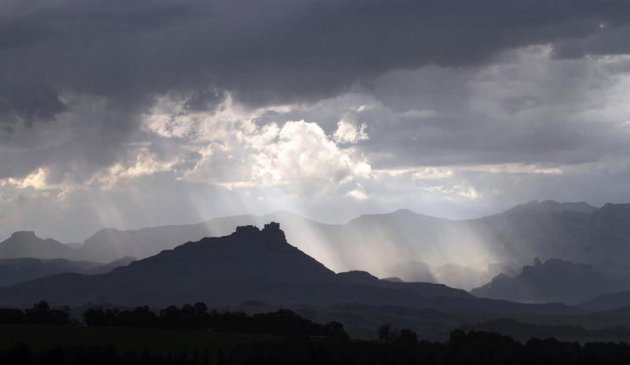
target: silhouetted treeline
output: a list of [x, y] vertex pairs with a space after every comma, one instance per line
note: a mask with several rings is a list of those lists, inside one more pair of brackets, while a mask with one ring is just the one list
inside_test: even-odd
[[[227, 312], [209, 311], [205, 303], [197, 303], [193, 305], [188, 304], [181, 307], [170, 306], [156, 313], [147, 306], [140, 306], [130, 310], [115, 308], [111, 309], [91, 308], [85, 311], [83, 315], [84, 324], [88, 326], [132, 327], [199, 330], [211, 330], [215, 332], [252, 333], [266, 333], [284, 335], [320, 336], [338, 339], [349, 339], [342, 324], [334, 321], [324, 325], [316, 323], [302, 317], [290, 310], [282, 309], [275, 312], [248, 315], [242, 312]], [[9, 308], [0, 308], [0, 324], [70, 325], [79, 323], [70, 319], [69, 308], [61, 309], [52, 309], [47, 302], [43, 301], [36, 304], [30, 309], [25, 310]]]
[[93, 308], [87, 310], [84, 314], [84, 323], [89, 326], [142, 327], [176, 329], [205, 329], [218, 332], [253, 333], [266, 333], [286, 335], [304, 335], [330, 337], [341, 339], [348, 338], [341, 323], [333, 322], [324, 325], [315, 323], [298, 315], [290, 310], [282, 309], [275, 312], [255, 314], [250, 316], [242, 312], [227, 312], [209, 311], [205, 304], [197, 303], [193, 305], [187, 304], [182, 307], [170, 306], [156, 313], [146, 306], [137, 307], [132, 310]]
[[0, 308], [0, 324], [30, 324], [53, 325], [64, 325], [71, 324], [68, 308], [62, 310], [56, 309], [52, 309], [47, 302], [42, 301], [36, 304], [30, 309], [25, 310], [9, 308]]
[[198, 348], [189, 348], [185, 351], [168, 354], [150, 353], [144, 350], [122, 351], [112, 346], [96, 347], [59, 347], [35, 350], [25, 345], [19, 345], [0, 352], [0, 363], [29, 365], [34, 364], [125, 364], [129, 365], [144, 364], [183, 364], [187, 365], [214, 364], [229, 364], [233, 365], [252, 364], [351, 365], [377, 365], [416, 364], [439, 365], [482, 365], [506, 364], [519, 365], [542, 364], [575, 365], [597, 364], [601, 365], [630, 363], [630, 348], [627, 344], [611, 343], [589, 343], [582, 345], [575, 343], [565, 343], [552, 339], [541, 340], [534, 339], [522, 344], [509, 337], [487, 332], [470, 332], [456, 331], [450, 335], [450, 340], [444, 343], [434, 342], [402, 343], [378, 341], [316, 341], [303, 337], [280, 341], [274, 340], [244, 341], [230, 347]]
[[[64, 327], [66, 342], [54, 342], [62, 345], [48, 346], [40, 340], [33, 341], [33, 346], [22, 344], [18, 345], [0, 344], [0, 364], [158, 364], [233, 364], [299, 364], [304, 365], [333, 364], [390, 364], [483, 365], [504, 364], [522, 365], [537, 364], [583, 365], [588, 364], [630, 364], [630, 345], [623, 343], [585, 343], [561, 342], [555, 339], [531, 339], [526, 342], [520, 342], [508, 336], [490, 332], [456, 330], [446, 342], [419, 341], [414, 331], [384, 325], [378, 328], [379, 341], [349, 341], [341, 324], [333, 322], [324, 326], [303, 318], [289, 310], [251, 315], [239, 312], [225, 312], [209, 311], [203, 303], [178, 307], [172, 306], [156, 312], [145, 306], [129, 310], [93, 308], [84, 312], [86, 328], [70, 321], [67, 310], [51, 309], [47, 303], [41, 301], [29, 310], [0, 309], [0, 321], [4, 323], [40, 325], [59, 324], [76, 324]], [[205, 335], [205, 329], [220, 333], [207, 337], [207, 342], [187, 342], [185, 347], [174, 346], [170, 351], [166, 349], [158, 353], [148, 351], [146, 347], [117, 347], [110, 344], [132, 329], [123, 327], [199, 330], [195, 331], [157, 331], [171, 334], [176, 338], [184, 333]], [[76, 334], [94, 331], [93, 326], [111, 326], [107, 331], [96, 330], [108, 334], [94, 346], [76, 346]], [[251, 336], [242, 340], [220, 332], [281, 334], [291, 336]], [[153, 330], [143, 330], [149, 339]], [[30, 341], [28, 335], [19, 341]], [[27, 327], [39, 330], [45, 327]]]
[[413, 331], [409, 329], [398, 329], [394, 327], [390, 324], [384, 324], [377, 330], [379, 340], [382, 341], [399, 343], [404, 344], [410, 344], [417, 343], [418, 339], [417, 334]]

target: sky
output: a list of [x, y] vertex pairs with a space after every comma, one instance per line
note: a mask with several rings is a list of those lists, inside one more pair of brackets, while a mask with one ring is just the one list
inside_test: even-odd
[[81, 241], [102, 227], [131, 228], [202, 221], [217, 216], [285, 210], [326, 222], [344, 222], [360, 214], [407, 208], [420, 213], [451, 218], [474, 217], [497, 212], [530, 200], [586, 201], [594, 205], [630, 200], [630, 2], [606, 0], [157, 0], [0, 0], [0, 240], [16, 230], [30, 230], [65, 241]]

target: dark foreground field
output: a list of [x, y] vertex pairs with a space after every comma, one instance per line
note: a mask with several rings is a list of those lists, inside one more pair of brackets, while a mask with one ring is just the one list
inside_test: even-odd
[[89, 348], [94, 347], [111, 346], [122, 352], [133, 351], [148, 352], [158, 354], [170, 354], [194, 349], [215, 352], [220, 349], [229, 351], [239, 344], [276, 342], [284, 340], [276, 336], [265, 334], [249, 334], [215, 333], [208, 331], [176, 330], [147, 328], [89, 327], [85, 326], [23, 325], [0, 325], [0, 350], [7, 350], [19, 344], [24, 344], [34, 351], [59, 347], [82, 347]]
[[[488, 322], [480, 328], [458, 329], [437, 341], [421, 340], [415, 331], [385, 323], [375, 327], [373, 340], [350, 337], [340, 322], [315, 322], [287, 309], [257, 313], [208, 310], [204, 303], [187, 304], [181, 307], [171, 306], [158, 310], [143, 306], [132, 308], [87, 308], [81, 318], [72, 318], [70, 308], [53, 309], [45, 302], [39, 302], [29, 309], [0, 308], [0, 364], [191, 364], [304, 364], [363, 364], [368, 365], [425, 364], [464, 365], [485, 364], [630, 364], [630, 346], [622, 342], [599, 341], [562, 342], [552, 338], [540, 339], [555, 331], [571, 338], [587, 337], [595, 334], [604, 338], [625, 338], [629, 332], [623, 328], [594, 331], [577, 327], [528, 325], [513, 321]], [[514, 338], [493, 332], [514, 333]]]
[[285, 336], [258, 334], [215, 333], [203, 330], [179, 330], [146, 328], [94, 327], [59, 325], [0, 325], [0, 363], [5, 364], [233, 364], [448, 364], [615, 364], [630, 363], [630, 347], [624, 344], [606, 343], [590, 343], [586, 344], [564, 343], [552, 339], [544, 340], [530, 340], [522, 344], [508, 337], [486, 332], [454, 332], [446, 342], [417, 342], [412, 338], [394, 340], [362, 341], [328, 339], [305, 336]]

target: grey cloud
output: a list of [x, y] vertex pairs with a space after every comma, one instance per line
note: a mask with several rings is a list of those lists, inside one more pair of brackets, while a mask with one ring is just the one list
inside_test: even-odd
[[19, 121], [23, 121], [29, 127], [33, 122], [42, 120], [45, 121], [52, 119], [57, 114], [67, 110], [66, 104], [60, 99], [55, 90], [45, 85], [29, 84], [12, 84], [10, 80], [6, 80], [4, 83], [0, 84], [0, 126], [5, 125], [5, 132], [12, 132], [11, 125]]
[[560, 60], [552, 58], [543, 48], [517, 51], [505, 56], [501, 64], [454, 70], [435, 66], [421, 68], [417, 70], [392, 72], [377, 79], [373, 94], [375, 101], [383, 106], [362, 113], [360, 119], [368, 124], [368, 130], [376, 136], [363, 144], [370, 153], [375, 168], [433, 165], [508, 163], [527, 163], [556, 165], [590, 163], [608, 156], [623, 158], [629, 154], [628, 129], [623, 123], [629, 119], [623, 98], [630, 74], [621, 72], [618, 65], [586, 59], [574, 60]]
[[[498, 163], [530, 163], [545, 166], [601, 163], [601, 169], [563, 176], [474, 174], [460, 175], [482, 192], [482, 201], [460, 203], [419, 194], [413, 185], [408, 189], [396, 181], [389, 186], [376, 179], [362, 183], [371, 199], [351, 203], [339, 194], [315, 200], [291, 200], [322, 219], [332, 212], [345, 212], [329, 219], [348, 218], [365, 211], [380, 211], [404, 207], [435, 214], [461, 209], [471, 214], [496, 211], [495, 205], [545, 198], [598, 202], [623, 200], [629, 196], [627, 170], [600, 177], [608, 164], [630, 155], [628, 129], [620, 124], [630, 119], [619, 111], [617, 124], [589, 113], [619, 96], [606, 94], [629, 71], [628, 62], [594, 67], [585, 55], [630, 53], [630, 3], [610, 0], [416, 0], [107, 0], [0, 0], [0, 178], [29, 176], [37, 167], [48, 166], [50, 183], [60, 182], [69, 176], [80, 184], [115, 162], [132, 161], [141, 149], [147, 149], [159, 159], [182, 158], [174, 168], [189, 171], [201, 157], [198, 148], [176, 138], [163, 138], [140, 129], [142, 115], [162, 94], [184, 100], [185, 112], [216, 108], [228, 93], [247, 106], [300, 103], [288, 113], [272, 110], [257, 120], [258, 124], [302, 119], [319, 124], [331, 136], [339, 119], [347, 112], [366, 125], [369, 139], [352, 146], [368, 158], [375, 169], [431, 165], [468, 165]], [[135, 226], [197, 220], [211, 216], [277, 208], [271, 200], [246, 204], [271, 193], [260, 190], [249, 196], [211, 186], [175, 180], [180, 171], [161, 173], [124, 186], [129, 191], [99, 191], [94, 186], [73, 194], [62, 208], [43, 194], [20, 193], [20, 203], [3, 204], [0, 221], [14, 219], [5, 231], [39, 224], [53, 232], [79, 232], [72, 226], [86, 226], [85, 231], [116, 224], [116, 220], [101, 220], [89, 215], [104, 212]], [[536, 44], [552, 44], [551, 58], [525, 60], [513, 49]], [[375, 108], [357, 112], [360, 104], [375, 104]], [[60, 212], [58, 220], [50, 221], [50, 212]], [[211, 209], [196, 217], [196, 209]], [[505, 192], [493, 200], [492, 191]], [[608, 190], [592, 188], [601, 185], [609, 186]], [[173, 206], [173, 214], [161, 208]]]
[[[103, 96], [124, 104], [140, 104], [150, 102], [153, 96], [175, 90], [205, 90], [211, 87], [230, 91], [241, 100], [255, 104], [313, 100], [336, 94], [358, 83], [369, 86], [374, 77], [390, 70], [433, 64], [454, 66], [482, 64], [502, 50], [535, 43], [563, 44], [582, 41], [579, 54], [591, 51], [588, 38], [604, 33], [628, 34], [623, 26], [628, 20], [630, 4], [616, 1], [477, 1], [473, 2], [428, 0], [422, 1], [387, 0], [297, 1], [147, 1], [84, 1], [64, 0], [55, 2], [34, 1], [26, 3], [4, 2], [4, 15], [0, 21], [1, 80], [15, 79], [33, 92], [32, 109], [52, 114], [61, 111], [49, 94], [84, 93]], [[612, 37], [610, 51], [620, 52], [628, 49], [620, 37]], [[34, 74], [39, 75], [40, 83], [21, 83]]]
[[123, 158], [131, 151], [124, 143], [141, 141], [146, 138], [138, 128], [138, 115], [102, 102], [80, 102], [72, 110], [59, 115], [53, 123], [43, 123], [30, 128], [20, 124], [15, 125], [10, 135], [3, 138], [0, 132], [0, 179], [7, 177], [21, 178], [31, 173], [37, 168], [42, 166], [49, 167], [49, 177], [53, 183], [66, 177], [78, 182], [88, 180], [94, 172]]

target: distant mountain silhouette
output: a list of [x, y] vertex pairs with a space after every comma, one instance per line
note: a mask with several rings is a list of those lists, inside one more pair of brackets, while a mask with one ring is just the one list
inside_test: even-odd
[[[61, 253], [56, 257], [92, 261], [107, 262], [126, 256], [145, 258], [175, 247], [185, 242], [196, 241], [206, 237], [227, 235], [238, 226], [253, 225], [260, 226], [266, 222], [276, 221], [281, 223], [290, 241], [296, 243], [300, 249], [335, 271], [366, 270], [380, 277], [398, 277], [406, 281], [422, 280], [439, 282], [469, 290], [487, 282], [501, 272], [508, 273], [531, 262], [536, 256], [542, 259], [558, 258], [591, 264], [598, 271], [613, 277], [630, 277], [630, 204], [608, 204], [598, 209], [585, 203], [560, 203], [553, 201], [533, 201], [494, 215], [468, 220], [452, 220], [430, 217], [407, 210], [401, 210], [386, 214], [370, 214], [361, 216], [345, 224], [323, 224], [289, 213], [281, 212], [263, 216], [247, 215], [219, 218], [197, 224], [154, 227], [127, 231], [112, 229], [101, 230], [87, 240], [80, 249]], [[425, 266], [410, 263], [425, 263]]]
[[598, 271], [617, 277], [627, 277], [630, 273], [629, 257], [630, 247], [627, 243], [630, 238], [630, 204], [607, 204], [598, 209], [591, 209], [582, 204], [563, 204], [555, 202], [533, 202], [512, 209], [502, 214], [480, 219], [486, 231], [485, 239], [500, 249], [503, 257], [511, 257], [517, 262], [530, 262], [535, 256], [543, 259], [556, 258], [592, 264]]
[[273, 304], [295, 305], [299, 304], [324, 305], [339, 303], [357, 303], [425, 308], [512, 312], [571, 312], [572, 308], [555, 305], [529, 305], [475, 298], [463, 290], [453, 289], [440, 284], [395, 282], [380, 280], [364, 272], [356, 272], [336, 274], [312, 258], [288, 243], [278, 224], [270, 223], [261, 230], [253, 226], [240, 227], [231, 235], [188, 243], [102, 275], [61, 274], [20, 284], [0, 290], [0, 304], [27, 306], [38, 300], [45, 300], [56, 305], [106, 304], [127, 305], [148, 304], [158, 306], [202, 301], [214, 306], [223, 305], [235, 305], [252, 300]]
[[[600, 299], [604, 296], [602, 296], [590, 301], [584, 303], [579, 305], [584, 309], [590, 312], [590, 317], [601, 318], [605, 318], [626, 319], [630, 318], [630, 305], [627, 305], [628, 301], [623, 301], [620, 303], [626, 303], [622, 306], [618, 306], [619, 303], [615, 304], [610, 302], [606, 303], [606, 304], [610, 303], [612, 305], [605, 305], [596, 310], [597, 306], [590, 306], [590, 304], [595, 302], [596, 299], [599, 305], [604, 303]], [[604, 309], [602, 308], [612, 307], [614, 309]]]
[[554, 212], [557, 213], [571, 212], [584, 213], [594, 213], [598, 208], [592, 206], [585, 202], [559, 202], [551, 200], [539, 201], [535, 200], [524, 204], [519, 205], [507, 211], [512, 213], [538, 211], [542, 213]]
[[97, 266], [84, 273], [92, 275], [108, 273], [114, 269], [120, 267], [127, 266], [137, 260], [133, 257], [124, 257], [119, 259], [112, 261], [108, 263], [95, 263]]
[[78, 258], [80, 255], [78, 251], [67, 246], [53, 239], [43, 239], [36, 236], [34, 231], [20, 231], [14, 233], [6, 240], [0, 243], [0, 258], [24, 258], [28, 257], [32, 258], [45, 259], [65, 258], [68, 259]]
[[614, 312], [618, 311], [620, 313], [624, 311], [626, 315], [630, 315], [630, 290], [613, 293], [604, 294], [580, 304], [579, 307], [589, 311], [598, 312]]
[[612, 292], [624, 287], [627, 283], [612, 279], [594, 270], [591, 265], [575, 263], [558, 259], [549, 259], [543, 263], [538, 260], [532, 266], [524, 266], [519, 274], [514, 277], [503, 274], [496, 276], [490, 283], [472, 290], [472, 294], [481, 297], [527, 302], [559, 302], [571, 304], [577, 304], [602, 294]]
[[8, 286], [23, 282], [58, 274], [63, 273], [102, 274], [110, 271], [117, 267], [130, 264], [135, 259], [131, 258], [123, 258], [107, 264], [83, 261], [71, 261], [63, 259], [45, 259], [23, 258], [16, 258], [12, 259], [0, 259], [0, 286]]

